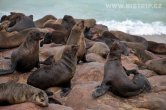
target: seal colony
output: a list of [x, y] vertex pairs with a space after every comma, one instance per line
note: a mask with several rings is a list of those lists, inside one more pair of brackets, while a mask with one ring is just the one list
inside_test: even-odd
[[[11, 68], [9, 69], [0, 68], [0, 77], [13, 73], [16, 71], [27, 74], [27, 72], [32, 72], [28, 76], [26, 84], [22, 84], [14, 82], [0, 83], [0, 105], [11, 104], [15, 104], [27, 102], [31, 102], [41, 106], [48, 106], [52, 102], [58, 104], [62, 104], [51, 97], [54, 93], [50, 92], [48, 89], [52, 87], [60, 87], [61, 91], [60, 95], [65, 96], [69, 95], [73, 85], [72, 80], [76, 73], [77, 75], [77, 65], [82, 61], [82, 63], [89, 63], [87, 54], [93, 53], [106, 60], [104, 67], [104, 75], [101, 85], [97, 86], [95, 90], [92, 93], [93, 100], [105, 94], [109, 91], [120, 97], [128, 98], [136, 96], [144, 92], [149, 92], [152, 88], [150, 83], [144, 75], [136, 70], [127, 70], [123, 65], [121, 61], [122, 54], [128, 57], [129, 54], [136, 54], [136, 56], [140, 56], [139, 64], [156, 72], [161, 75], [165, 75], [165, 47], [166, 44], [149, 41], [139, 36], [130, 35], [126, 33], [118, 31], [109, 31], [107, 27], [101, 24], [96, 24], [96, 19], [76, 19], [69, 15], [65, 15], [62, 19], [54, 17], [53, 15], [47, 15], [38, 20], [34, 21], [32, 15], [28, 16], [22, 13], [11, 12], [10, 15], [5, 15], [1, 17], [0, 32], [0, 51], [7, 51], [6, 49], [16, 48], [11, 55]], [[8, 59], [2, 57], [3, 61]], [[133, 78], [128, 78], [132, 76], [133, 74]], [[17, 74], [13, 74], [14, 77]]]

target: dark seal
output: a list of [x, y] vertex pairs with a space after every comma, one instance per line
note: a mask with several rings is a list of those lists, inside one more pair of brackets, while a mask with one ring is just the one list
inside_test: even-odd
[[37, 30], [34, 30], [29, 32], [27, 37], [24, 43], [20, 45], [20, 47], [12, 53], [11, 58], [11, 69], [7, 70], [2, 70], [1, 68], [0, 73], [0, 75], [3, 75], [12, 73], [16, 70], [20, 72], [27, 72], [34, 68], [35, 67], [39, 67], [39, 39], [40, 41], [43, 37], [44, 35], [45, 34]]
[[30, 75], [27, 81], [28, 84], [41, 89], [45, 90], [50, 87], [59, 86], [57, 87], [62, 87], [62, 91], [61, 96], [66, 96], [71, 88], [71, 80], [73, 77], [75, 73], [77, 61], [77, 57], [76, 55], [78, 48], [78, 46], [71, 45], [67, 45], [65, 49], [63, 54], [60, 60], [56, 63], [55, 62], [53, 56], [49, 58], [50, 60], [51, 61], [47, 64], [51, 63], [49, 64], [51, 65], [45, 66], [37, 70]]
[[[124, 97], [128, 97], [137, 95], [143, 92], [144, 91], [149, 91], [151, 88], [149, 81], [143, 75], [139, 73], [135, 70], [132, 70], [128, 71], [124, 69], [121, 63], [121, 56], [122, 52], [119, 48], [119, 44], [118, 42], [114, 42], [110, 50], [110, 53], [104, 67], [104, 78], [101, 85], [97, 87], [97, 88], [92, 94], [93, 97], [96, 98], [103, 95], [108, 91], [110, 90], [115, 94]], [[132, 80], [128, 79], [130, 78], [127, 76], [131, 74], [134, 74], [134, 76]]]

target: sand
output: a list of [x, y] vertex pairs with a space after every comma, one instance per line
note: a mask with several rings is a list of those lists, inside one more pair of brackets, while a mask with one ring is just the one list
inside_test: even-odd
[[143, 35], [145, 36], [141, 36], [150, 41], [154, 41], [160, 43], [166, 43], [166, 35]]

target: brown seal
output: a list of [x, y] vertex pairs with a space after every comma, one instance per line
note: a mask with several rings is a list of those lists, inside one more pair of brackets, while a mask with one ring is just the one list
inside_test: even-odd
[[52, 15], [47, 15], [35, 21], [35, 26], [39, 28], [43, 28], [44, 24], [49, 20], [56, 20], [57, 18]]
[[146, 62], [145, 64], [147, 68], [154, 71], [160, 75], [166, 75], [166, 58], [159, 58], [157, 59], [153, 59]]
[[38, 30], [34, 28], [30, 29], [32, 28], [28, 29], [26, 29], [22, 31], [12, 35], [7, 34], [7, 32], [1, 32], [0, 37], [0, 49], [8, 49], [17, 47], [21, 45], [25, 40], [28, 33], [33, 30]]
[[84, 26], [90, 28], [94, 27], [96, 24], [96, 20], [94, 19], [75, 19], [76, 23], [78, 23], [82, 21], [84, 21]]
[[125, 52], [123, 54], [127, 56], [130, 54], [128, 53], [130, 53], [126, 44], [122, 42], [120, 42], [120, 40], [114, 36], [111, 32], [107, 31], [104, 31], [102, 35], [103, 36], [98, 37], [92, 40], [100, 42], [102, 42], [106, 43], [109, 48], [111, 48], [114, 41], [115, 41], [119, 42], [119, 46], [121, 50], [121, 51]]
[[72, 29], [69, 37], [66, 44], [69, 45], [73, 45], [71, 44], [78, 45], [79, 45], [79, 48], [77, 54], [78, 62], [78, 64], [80, 60], [84, 62], [87, 62], [85, 57], [86, 51], [86, 46], [84, 34], [83, 31], [84, 33], [84, 21], [82, 21], [78, 23], [74, 26], [73, 27]]
[[15, 13], [13, 12], [9, 18], [10, 23], [8, 28], [7, 29], [8, 32], [17, 31], [21, 31], [25, 29], [35, 27], [35, 25], [33, 21], [33, 15], [27, 16], [22, 13]]
[[157, 43], [152, 41], [148, 41], [148, 49], [146, 49], [154, 53], [158, 54], [162, 54], [166, 55], [166, 44], [162, 43]]
[[[96, 98], [103, 95], [109, 90], [110, 90], [115, 94], [124, 97], [128, 97], [137, 95], [143, 92], [144, 91], [149, 91], [151, 88], [149, 81], [146, 78], [146, 77], [139, 73], [135, 70], [131, 70], [129, 71], [125, 70], [121, 63], [121, 56], [122, 52], [119, 46], [119, 44], [118, 42], [114, 42], [110, 50], [109, 56], [106, 58], [108, 58], [106, 64], [105, 62], [104, 71], [104, 77], [101, 85], [97, 87], [97, 88], [92, 94], [93, 97]], [[134, 74], [134, 76], [132, 80], [130, 80], [128, 76], [126, 76], [131, 74]]]
[[36, 104], [40, 106], [48, 106], [48, 97], [46, 93], [42, 90], [26, 84], [17, 83], [13, 82], [7, 82], [9, 83], [4, 83], [0, 84], [0, 105], [17, 104], [27, 102], [31, 102]]
[[39, 40], [41, 40], [41, 39], [44, 35], [45, 34], [37, 30], [32, 30], [34, 31], [30, 31], [27, 35], [27, 37], [24, 43], [21, 44], [19, 48], [12, 53], [11, 58], [11, 69], [7, 70], [0, 70], [0, 75], [3, 75], [12, 73], [16, 70], [20, 72], [25, 72], [29, 71], [35, 67], [39, 67]]
[[50, 87], [52, 87], [57, 86], [62, 87], [62, 91], [61, 96], [66, 96], [71, 88], [71, 80], [73, 77], [75, 73], [76, 68], [77, 58], [76, 54], [78, 49], [78, 46], [70, 45], [68, 45], [65, 49], [63, 54], [61, 60], [60, 60], [56, 63], [55, 64], [53, 56], [51, 57], [50, 58], [50, 65], [48, 65], [44, 67], [42, 67], [37, 70], [30, 75], [27, 81], [28, 84], [33, 86], [44, 90]]
[[47, 33], [45, 37], [43, 38], [45, 39], [40, 42], [40, 47], [41, 47], [45, 44], [55, 43], [58, 44], [66, 44], [67, 40], [68, 37], [66, 32], [56, 30], [50, 33]]
[[132, 35], [119, 31], [110, 31], [111, 33], [122, 41], [131, 42], [138, 43], [143, 45], [146, 50], [148, 46], [148, 43], [146, 39], [142, 37], [134, 35]]

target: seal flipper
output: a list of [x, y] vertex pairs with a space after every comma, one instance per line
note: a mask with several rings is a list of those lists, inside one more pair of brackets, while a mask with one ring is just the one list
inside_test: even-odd
[[66, 96], [70, 93], [71, 89], [71, 82], [70, 81], [62, 84], [62, 89], [60, 95], [61, 97], [65, 97]]
[[41, 61], [38, 63], [46, 65], [51, 65], [52, 64], [54, 60], [54, 56], [53, 55], [49, 56], [45, 61]]
[[60, 94], [61, 97], [63, 97], [67, 96], [70, 92], [71, 88], [69, 87], [67, 88], [62, 88], [62, 90]]
[[105, 94], [110, 88], [110, 86], [103, 84], [102, 85], [97, 87], [95, 91], [92, 93], [92, 97], [95, 98], [97, 98]]
[[12, 74], [15, 70], [16, 66], [16, 62], [14, 65], [13, 63], [11, 69], [7, 70], [4, 70], [0, 69], [0, 76], [3, 75]]
[[128, 70], [124, 67], [123, 68], [128, 76], [130, 76], [130, 74], [135, 74], [133, 75], [139, 74], [136, 69]]

